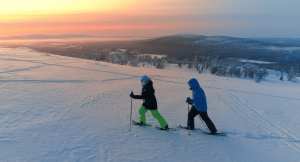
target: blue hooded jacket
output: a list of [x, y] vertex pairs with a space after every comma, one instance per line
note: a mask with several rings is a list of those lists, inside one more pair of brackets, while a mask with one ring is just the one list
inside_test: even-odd
[[203, 90], [200, 86], [198, 82], [195, 78], [192, 78], [192, 79], [188, 81], [188, 85], [189, 84], [192, 86], [190, 90], [192, 90], [193, 97], [194, 98], [190, 100], [190, 103], [192, 103], [198, 111], [204, 112], [207, 111], [207, 105], [206, 98], [205, 94]]

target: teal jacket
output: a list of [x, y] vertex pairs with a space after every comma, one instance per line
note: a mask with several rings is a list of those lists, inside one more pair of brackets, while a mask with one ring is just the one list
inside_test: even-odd
[[200, 86], [198, 82], [195, 78], [192, 78], [192, 79], [188, 81], [188, 85], [189, 84], [192, 86], [190, 90], [192, 90], [193, 97], [194, 98], [190, 100], [190, 104], [191, 102], [197, 110], [203, 112], [207, 111], [207, 105], [206, 98], [205, 94], [203, 90]]

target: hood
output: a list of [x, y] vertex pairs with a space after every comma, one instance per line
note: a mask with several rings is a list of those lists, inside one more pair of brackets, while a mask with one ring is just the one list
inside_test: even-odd
[[190, 88], [190, 90], [196, 90], [199, 86], [200, 88], [200, 85], [196, 79], [194, 78], [193, 78], [189, 80], [188, 83], [189, 84], [193, 87]]
[[[144, 86], [150, 81], [152, 80], [147, 76], [146, 75], [142, 77], [141, 76], [140, 83], [143, 87]], [[143, 82], [144, 83], [141, 82], [142, 80]]]
[[145, 87], [153, 87], [153, 83], [150, 79], [144, 86]]

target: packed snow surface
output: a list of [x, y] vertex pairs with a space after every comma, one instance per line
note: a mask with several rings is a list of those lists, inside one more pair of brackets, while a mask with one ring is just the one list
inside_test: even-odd
[[[300, 158], [300, 84], [286, 81], [281, 81], [272, 73], [259, 84], [252, 79], [228, 77], [220, 77], [209, 74], [199, 74], [195, 71], [170, 66], [165, 69], [156, 69], [150, 66], [140, 67], [133, 67], [36, 52], [27, 48], [8, 49], [0, 47], [0, 161], [104, 161], [156, 161], [163, 162], [167, 161], [224, 162], [264, 162], [268, 161], [277, 162], [298, 162]], [[139, 80], [142, 75], [147, 75], [152, 78], [158, 102], [158, 110], [172, 128], [176, 127], [177, 131], [160, 131], [152, 127], [141, 127], [132, 125], [130, 130], [130, 121], [131, 100], [129, 95], [132, 90], [135, 94], [140, 94], [141, 88]], [[186, 82], [192, 78], [196, 78], [206, 93], [209, 115], [219, 132], [225, 132], [229, 135], [223, 137], [206, 135], [198, 131], [192, 131], [189, 137], [188, 131], [177, 128], [179, 124], [186, 125], [188, 107], [185, 102], [186, 98], [193, 96]], [[139, 120], [138, 110], [142, 104], [142, 100], [133, 100], [132, 106], [133, 112], [131, 117], [135, 120]], [[147, 123], [154, 125], [159, 125], [148, 111], [147, 116]], [[206, 129], [197, 116], [195, 122], [196, 127]]]

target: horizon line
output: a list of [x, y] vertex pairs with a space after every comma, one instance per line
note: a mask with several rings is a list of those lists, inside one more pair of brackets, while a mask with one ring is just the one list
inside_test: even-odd
[[190, 33], [183, 33], [179, 34], [167, 35], [155, 36], [151, 36], [153, 37], [147, 36], [102, 36], [98, 35], [80, 34], [61, 34], [57, 35], [41, 34], [37, 34], [21, 35], [5, 37], [1, 37], [0, 35], [0, 39], [6, 39], [21, 38], [26, 39], [26, 38], [30, 39], [49, 38], [98, 38], [96, 37], [101, 38], [154, 38], [171, 36], [182, 35], [193, 35], [197, 36], [214, 37], [226, 37], [241, 38], [256, 39], [254, 38], [265, 39], [300, 39], [300, 38], [296, 38], [280, 37], [239, 37], [220, 35], [213, 35], [209, 36], [200, 34]]

